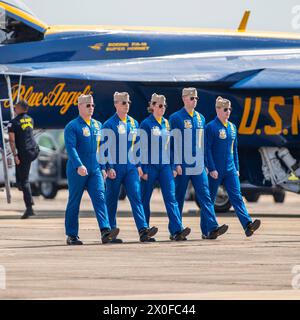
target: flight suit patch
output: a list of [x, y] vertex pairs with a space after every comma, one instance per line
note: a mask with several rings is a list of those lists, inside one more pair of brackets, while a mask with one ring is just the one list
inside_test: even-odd
[[226, 131], [225, 129], [220, 129], [219, 132], [219, 138], [222, 139], [226, 139], [227, 138]]
[[117, 126], [118, 130], [118, 133], [121, 134], [125, 134], [126, 133], [126, 129], [124, 124], [119, 124], [121, 125]]
[[89, 128], [88, 127], [84, 127], [83, 129], [82, 127], [83, 133], [83, 134], [85, 137], [89, 137], [91, 135], [90, 132]]
[[184, 128], [189, 129], [191, 129], [193, 127], [192, 124], [191, 120], [184, 120]]
[[161, 131], [159, 127], [158, 126], [154, 126], [151, 130], [152, 130], [152, 134], [155, 136], [160, 136], [161, 135]]

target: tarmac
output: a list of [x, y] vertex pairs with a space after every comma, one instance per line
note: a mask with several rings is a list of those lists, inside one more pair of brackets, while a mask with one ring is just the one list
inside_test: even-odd
[[64, 230], [64, 214], [67, 198], [67, 191], [60, 191], [55, 200], [46, 200], [41, 197], [35, 199], [37, 216], [26, 220], [20, 220], [23, 208], [21, 193], [13, 190], [13, 203], [9, 205], [5, 203], [4, 193], [0, 192], [0, 299], [83, 299], [118, 300], [201, 299], [256, 299], [260, 300], [273, 299], [300, 299], [300, 208], [299, 195], [288, 193], [284, 204], [275, 204], [271, 196], [262, 196], [258, 203], [247, 203], [248, 208], [253, 217], [262, 219], [262, 226], [253, 237], [247, 239], [234, 213], [218, 214], [219, 224], [229, 224], [229, 232], [216, 240], [202, 240], [199, 225], [199, 212], [194, 202], [186, 202], [183, 220], [185, 225], [191, 227], [192, 231], [187, 242], [169, 242], [168, 223], [160, 192], [155, 190], [152, 203], [153, 216], [150, 223], [160, 228], [155, 243], [140, 243], [127, 199], [120, 202], [118, 223], [121, 230], [120, 237], [124, 240], [123, 244], [101, 245], [97, 224], [88, 196], [84, 196], [80, 221], [80, 238], [84, 242], [84, 246], [72, 247], [66, 246]]

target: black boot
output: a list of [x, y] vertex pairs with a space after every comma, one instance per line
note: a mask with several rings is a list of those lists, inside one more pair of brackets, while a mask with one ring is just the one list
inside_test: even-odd
[[116, 239], [117, 235], [118, 235], [120, 230], [117, 228], [113, 228], [115, 229], [102, 229], [101, 232], [101, 239], [103, 244], [111, 243], [114, 240], [112, 239]]
[[248, 224], [245, 230], [245, 233], [247, 237], [248, 237], [252, 236], [255, 231], [260, 227], [261, 223], [261, 221], [257, 219], [253, 222]]
[[228, 225], [225, 224], [221, 226], [210, 232], [206, 238], [207, 239], [214, 240], [218, 238], [220, 236], [227, 232], [228, 228]]
[[186, 237], [190, 234], [191, 230], [191, 229], [187, 227], [188, 228], [186, 228], [179, 232], [175, 234], [170, 237], [170, 240], [175, 241], [186, 241], [187, 239]]
[[152, 242], [156, 241], [150, 240], [158, 231], [158, 228], [156, 227], [153, 227], [149, 228], [144, 228], [140, 230], [139, 231], [140, 241], [143, 242]]
[[23, 215], [22, 214], [21, 219], [26, 219], [32, 216], [35, 216], [35, 214], [32, 207], [28, 207], [25, 211]]
[[123, 243], [123, 240], [119, 238], [115, 237], [109, 242], [115, 244], [119, 244]]
[[83, 242], [79, 240], [79, 237], [77, 236], [68, 236], [67, 239], [67, 245], [83, 245]]

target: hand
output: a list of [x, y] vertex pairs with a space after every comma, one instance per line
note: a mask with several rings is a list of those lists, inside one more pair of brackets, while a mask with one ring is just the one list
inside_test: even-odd
[[179, 164], [177, 167], [176, 165], [176, 171], [178, 175], [182, 175], [182, 168]]
[[108, 175], [107, 174], [106, 170], [102, 170], [102, 175], [104, 180], [106, 180]]
[[88, 175], [88, 172], [86, 167], [84, 166], [82, 166], [78, 168], [77, 171], [78, 174], [83, 177]]
[[140, 179], [141, 178], [142, 178], [144, 174], [142, 168], [140, 167], [137, 168]]
[[237, 175], [239, 178], [240, 175], [239, 171], [237, 171]]
[[142, 179], [146, 181], [148, 180], [148, 174], [143, 174]]
[[214, 179], [218, 179], [218, 173], [215, 169], [214, 171], [210, 172], [210, 176]]
[[14, 160], [16, 165], [20, 165], [21, 162], [18, 156], [16, 156], [18, 155], [14, 156]]
[[112, 180], [116, 179], [116, 171], [114, 169], [110, 169], [108, 172], [108, 178]]
[[177, 176], [177, 171], [175, 170], [173, 170], [173, 177], [176, 178]]

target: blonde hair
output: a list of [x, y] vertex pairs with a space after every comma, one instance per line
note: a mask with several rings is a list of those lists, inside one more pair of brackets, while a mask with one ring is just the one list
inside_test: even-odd
[[152, 102], [149, 102], [149, 106], [147, 108], [148, 113], [153, 113], [154, 111], [153, 107], [152, 106]]

